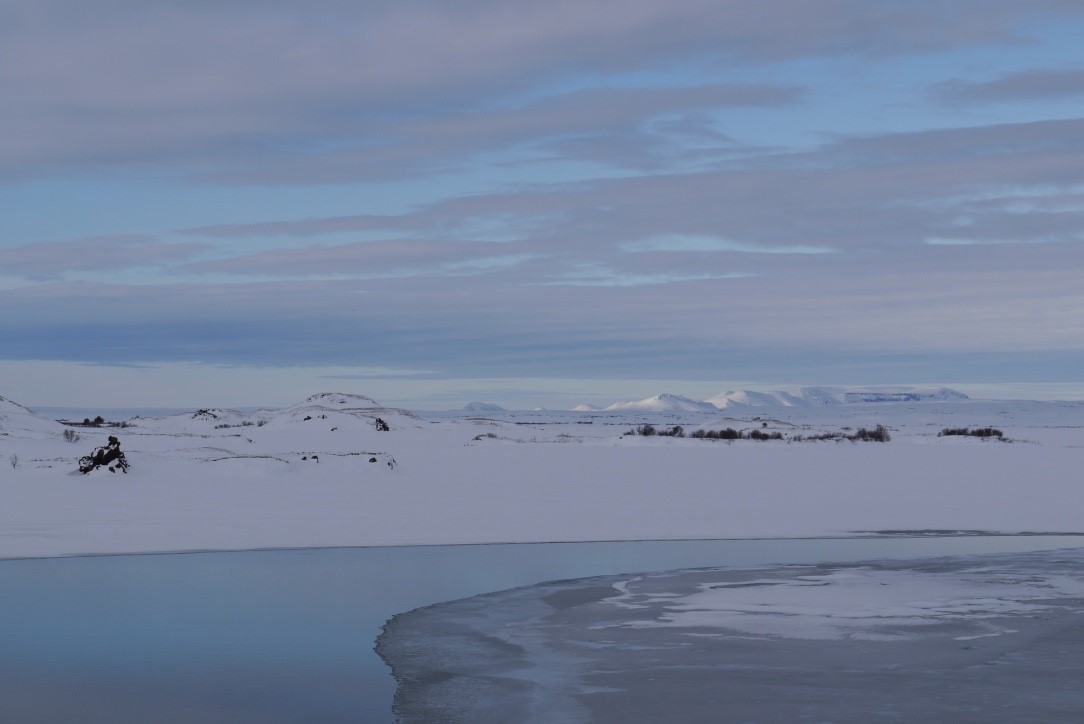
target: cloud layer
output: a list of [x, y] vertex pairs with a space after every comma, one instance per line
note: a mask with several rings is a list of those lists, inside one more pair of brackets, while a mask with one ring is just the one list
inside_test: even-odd
[[[1084, 360], [1084, 118], [1075, 107], [1084, 93], [1084, 73], [1066, 29], [1084, 29], [1084, 6], [1068, 1], [951, 0], [937, 5], [856, 0], [509, 2], [243, 2], [239, 3], [15, 0], [0, 10], [0, 94], [0, 183], [34, 202], [3, 209], [14, 227], [0, 238], [0, 296], [4, 357], [113, 364], [184, 362], [278, 366], [311, 365], [420, 370], [437, 377], [533, 377], [786, 378], [804, 382], [1069, 379]], [[22, 237], [36, 219], [88, 216], [77, 188], [112, 183], [106, 222], [49, 240]], [[134, 198], [154, 198], [180, 225], [155, 224], [153, 209], [134, 208]], [[184, 203], [196, 191], [217, 198], [213, 209]], [[66, 195], [48, 195], [62, 181]]]

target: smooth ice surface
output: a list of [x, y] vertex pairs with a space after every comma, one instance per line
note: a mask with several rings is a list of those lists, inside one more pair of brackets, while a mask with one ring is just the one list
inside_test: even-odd
[[[992, 574], [991, 569], [981, 565], [971, 569], [937, 572], [886, 569], [874, 566], [808, 572], [803, 568], [786, 570], [787, 577], [702, 582], [693, 593], [660, 592], [647, 597], [629, 592], [629, 586], [641, 582], [638, 578], [614, 586], [624, 593], [606, 601], [632, 609], [650, 609], [661, 602], [667, 611], [655, 620], [636, 621], [628, 625], [639, 627], [718, 628], [754, 635], [809, 639], [891, 640], [924, 635], [933, 625], [957, 621], [995, 620], [1014, 615], [1039, 615], [1047, 609], [1046, 601], [1054, 597], [1084, 597], [1084, 581], [1070, 576], [1035, 576], [1028, 574]], [[999, 635], [1011, 631], [989, 624], [962, 638]]]
[[1078, 721], [1084, 712], [1084, 549], [1049, 552], [800, 566], [687, 570], [639, 576], [610, 576], [544, 584], [430, 607], [398, 616], [388, 626], [378, 645], [400, 682], [395, 704], [402, 722], [518, 721], [522, 722], [911, 721]]

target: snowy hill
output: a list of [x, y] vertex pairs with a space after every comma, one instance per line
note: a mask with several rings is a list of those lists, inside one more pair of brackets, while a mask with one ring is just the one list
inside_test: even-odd
[[248, 436], [257, 435], [256, 429], [267, 432], [293, 430], [298, 432], [305, 430], [314, 433], [336, 430], [367, 430], [374, 427], [378, 418], [394, 428], [408, 422], [411, 427], [417, 424], [417, 417], [410, 411], [386, 407], [374, 399], [363, 395], [340, 393], [321, 393], [308, 397], [303, 401], [282, 409], [263, 409], [250, 412], [214, 407], [156, 418], [140, 417], [128, 422], [129, 427], [159, 434], [207, 435], [221, 431], [235, 434], [243, 428]]
[[340, 393], [322, 393], [311, 396], [302, 402], [273, 413], [265, 425], [270, 429], [303, 425], [307, 428], [311, 427], [329, 430], [343, 426], [353, 426], [361, 422], [367, 427], [373, 425], [377, 419], [390, 423], [394, 420], [418, 420], [415, 414], [407, 410], [385, 407], [372, 398], [363, 395]]
[[164, 434], [207, 434], [215, 430], [264, 425], [273, 413], [267, 409], [253, 412], [242, 412], [234, 409], [214, 407], [199, 409], [193, 412], [187, 412], [155, 417], [137, 417], [126, 422], [129, 427], [138, 428], [142, 431]]
[[0, 434], [10, 436], [22, 437], [29, 435], [39, 435], [45, 433], [58, 435], [63, 433], [64, 427], [56, 422], [41, 416], [24, 406], [0, 396]]
[[664, 393], [638, 401], [618, 402], [603, 408], [606, 411], [657, 412], [714, 412], [718, 409], [709, 402], [700, 402], [678, 395]]
[[288, 410], [315, 407], [333, 409], [349, 410], [383, 408], [381, 404], [374, 399], [365, 395], [329, 392], [313, 394], [302, 402], [288, 408]]
[[217, 424], [228, 423], [244, 419], [245, 415], [235, 410], [223, 408], [205, 408], [197, 411], [191, 415], [191, 419], [212, 422]]

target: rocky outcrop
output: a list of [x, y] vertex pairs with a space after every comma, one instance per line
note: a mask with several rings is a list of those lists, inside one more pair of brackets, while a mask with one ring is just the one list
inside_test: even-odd
[[127, 473], [129, 465], [120, 447], [119, 439], [114, 436], [109, 436], [107, 445], [98, 448], [89, 455], [79, 458], [79, 469], [81, 473], [86, 474], [99, 469], [105, 468], [114, 473], [119, 469], [122, 472]]

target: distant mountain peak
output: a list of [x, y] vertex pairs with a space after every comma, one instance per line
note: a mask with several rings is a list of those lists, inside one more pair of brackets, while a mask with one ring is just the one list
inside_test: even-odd
[[602, 409], [606, 411], [632, 411], [655, 412], [710, 412], [715, 411], [715, 407], [709, 403], [696, 401], [686, 397], [669, 393], [664, 393], [637, 401], [617, 402]]
[[470, 412], [496, 412], [505, 411], [505, 409], [499, 405], [492, 403], [479, 402], [475, 401], [467, 404], [460, 410]]
[[804, 387], [766, 392], [759, 392], [746, 390], [730, 391], [708, 398], [708, 402], [721, 409], [733, 407], [802, 406], [821, 406], [847, 404], [873, 404], [899, 402], [931, 402], [969, 399], [967, 395], [947, 387], [894, 387], [845, 388], [841, 387]]

